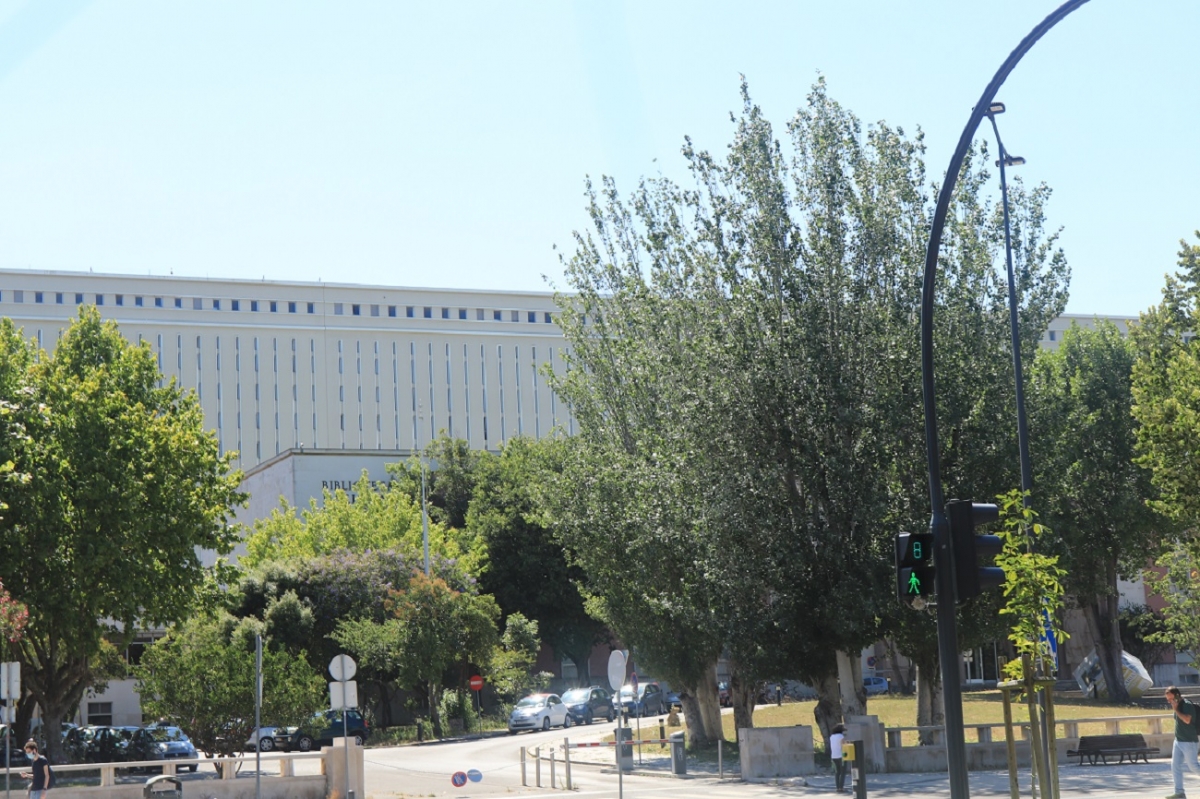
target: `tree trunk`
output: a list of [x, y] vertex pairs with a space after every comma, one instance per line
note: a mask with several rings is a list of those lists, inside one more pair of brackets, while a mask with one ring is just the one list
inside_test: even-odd
[[[945, 726], [943, 691], [938, 669], [935, 664], [917, 667], [917, 726]], [[932, 745], [940, 743], [945, 739], [941, 731], [923, 730], [919, 733], [919, 745]]]
[[445, 736], [438, 706], [437, 695], [437, 685], [431, 680], [427, 685], [427, 697], [429, 705], [429, 709], [431, 725], [434, 737], [441, 738]]
[[820, 680], [815, 687], [818, 694], [818, 700], [814, 710], [814, 719], [824, 743], [825, 752], [829, 753], [829, 738], [833, 727], [842, 721], [838, 679], [832, 675], [828, 675]]
[[689, 747], [694, 748], [706, 747], [711, 741], [707, 733], [702, 715], [701, 704], [694, 691], [687, 690], [680, 695], [681, 702], [683, 706], [684, 720], [687, 733], [687, 740]]
[[718, 695], [716, 673], [716, 663], [714, 662], [706, 669], [705, 676], [697, 687], [696, 696], [699, 706], [700, 716], [705, 732], [705, 737], [709, 743], [724, 739], [723, 727], [721, 721], [721, 711]]
[[838, 650], [836, 655], [840, 693], [842, 717], [866, 715], [866, 696], [863, 684], [861, 662], [860, 657]]
[[744, 728], [753, 728], [753, 714], [758, 694], [759, 685], [755, 682], [748, 682], [741, 678], [735, 668], [731, 675], [729, 688], [731, 704], [733, 710], [735, 734], [737, 730]]
[[[1116, 594], [1094, 595], [1089, 602], [1083, 604], [1082, 609], [1095, 644], [1096, 654], [1108, 689], [1109, 701], [1119, 703], [1128, 703], [1130, 699], [1123, 675], [1122, 648], [1119, 627], [1119, 613], [1118, 602], [1119, 598]], [[1106, 570], [1111, 574], [1111, 583], [1115, 590], [1115, 565]]]

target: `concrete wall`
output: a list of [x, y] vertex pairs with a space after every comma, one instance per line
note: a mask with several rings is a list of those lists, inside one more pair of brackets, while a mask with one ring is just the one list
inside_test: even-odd
[[755, 779], [799, 776], [815, 773], [813, 754], [813, 735], [811, 726], [773, 728], [744, 728], [738, 730], [738, 735], [741, 775], [743, 779]]
[[[901, 773], [945, 772], [947, 766], [947, 754], [945, 745], [893, 748], [886, 750], [887, 773]], [[991, 743], [966, 743], [967, 770], [994, 770], [1007, 768], [1006, 744], [1002, 738]], [[1174, 738], [1172, 734], [1144, 734], [1148, 746], [1160, 748], [1159, 758], [1169, 758]], [[1078, 764], [1078, 758], [1068, 758], [1067, 751], [1076, 749], [1079, 738], [1065, 738], [1056, 740], [1059, 765]], [[1019, 739], [1015, 742], [1019, 768], [1031, 768], [1030, 741]]]

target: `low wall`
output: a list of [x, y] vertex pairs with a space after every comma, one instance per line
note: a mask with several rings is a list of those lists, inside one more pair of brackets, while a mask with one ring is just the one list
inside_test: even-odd
[[738, 730], [739, 756], [742, 779], [757, 779], [777, 777], [793, 777], [815, 773], [813, 750], [813, 735], [811, 726], [768, 728], [743, 728]]
[[[137, 763], [60, 765], [52, 766], [58, 782], [51, 794], [57, 799], [143, 799], [145, 780], [116, 784], [117, 767], [163, 766], [169, 774], [185, 764], [198, 763], [205, 768], [220, 762], [226, 767], [223, 775], [215, 779], [182, 778], [183, 796], [202, 796], [208, 799], [255, 799], [260, 784], [262, 799], [346, 799], [346, 759], [341, 738], [318, 753], [274, 753], [261, 756], [263, 771], [257, 781], [252, 773], [237, 774], [233, 767], [240, 759], [244, 769], [254, 763], [254, 756], [221, 760], [174, 761], [164, 765], [161, 761], [146, 761]], [[349, 741], [350, 788], [357, 797], [365, 797], [363, 748]], [[73, 773], [92, 773], [100, 771], [100, 785], [76, 786], [62, 784]], [[319, 774], [295, 776], [295, 763], [302, 760], [319, 760]], [[168, 784], [157, 786], [161, 791], [174, 786]], [[26, 782], [13, 780], [24, 789]]]

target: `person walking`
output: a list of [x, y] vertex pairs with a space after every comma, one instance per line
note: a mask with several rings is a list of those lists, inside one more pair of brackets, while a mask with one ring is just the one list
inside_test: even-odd
[[832, 728], [830, 739], [830, 755], [835, 771], [835, 778], [836, 792], [844, 793], [845, 766], [843, 755], [843, 745], [845, 738], [845, 726], [839, 723]]
[[29, 799], [45, 799], [53, 781], [52, 773], [49, 767], [47, 758], [39, 753], [39, 747], [35, 740], [31, 739], [23, 746], [27, 757], [31, 762], [32, 770], [21, 774], [25, 779], [33, 779], [28, 792]]
[[1198, 750], [1200, 750], [1200, 736], [1197, 731], [1197, 707], [1182, 696], [1180, 690], [1174, 686], [1169, 686], [1165, 691], [1165, 698], [1172, 709], [1175, 720], [1174, 743], [1173, 742], [1171, 767], [1174, 784], [1174, 792], [1166, 799], [1185, 799], [1183, 779], [1183, 769], [1185, 764], [1195, 774], [1200, 775], [1200, 762], [1198, 762]]

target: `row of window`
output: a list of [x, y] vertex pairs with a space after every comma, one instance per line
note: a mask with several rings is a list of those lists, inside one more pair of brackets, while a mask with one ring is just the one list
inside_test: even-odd
[[[246, 300], [209, 298], [210, 310], [222, 310], [278, 313], [285, 306], [288, 314], [297, 314], [303, 305], [307, 314], [316, 314], [316, 302]], [[345, 315], [348, 307], [349, 315], [379, 317], [385, 313], [387, 317], [397, 318], [400, 306], [335, 302], [333, 306], [333, 315]], [[436, 309], [441, 319], [469, 320], [468, 308], [404, 306], [404, 317], [434, 319]], [[508, 322], [521, 322], [523, 312], [528, 323], [552, 323], [553, 319], [551, 312], [508, 310]], [[45, 304], [52, 293], [54, 304], [63, 305], [71, 293], [33, 291], [34, 304]], [[192, 310], [204, 310], [205, 298], [189, 298]], [[26, 291], [12, 290], [12, 302], [24, 304]], [[490, 312], [492, 321], [504, 321], [506, 311], [493, 308]], [[126, 294], [113, 294], [113, 305], [121, 307], [126, 306]], [[105, 306], [107, 294], [93, 294], [92, 298], [95, 306]], [[474, 314], [475, 321], [485, 321], [488, 317], [488, 311], [477, 307]], [[133, 307], [146, 307], [146, 297], [135, 295], [132, 299]], [[85, 304], [85, 294], [77, 292], [73, 294], [75, 306]], [[172, 297], [174, 308], [183, 310], [186, 298]], [[165, 308], [164, 297], [152, 297], [154, 308]], [[0, 303], [4, 293], [0, 290]]]

